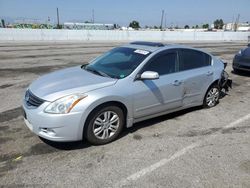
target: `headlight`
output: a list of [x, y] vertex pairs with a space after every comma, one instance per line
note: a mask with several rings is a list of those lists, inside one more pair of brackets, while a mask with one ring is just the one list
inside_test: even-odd
[[60, 114], [64, 114], [69, 113], [76, 104], [84, 98], [88, 96], [87, 95], [77, 94], [73, 95], [71, 95], [63, 97], [55, 101], [50, 104], [45, 108], [44, 112], [49, 113]]
[[237, 55], [242, 55], [242, 50], [240, 50]]

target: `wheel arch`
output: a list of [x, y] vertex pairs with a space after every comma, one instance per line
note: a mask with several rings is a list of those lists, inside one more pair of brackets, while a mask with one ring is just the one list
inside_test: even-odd
[[206, 89], [204, 94], [203, 95], [202, 101], [203, 99], [204, 101], [204, 99], [209, 88], [214, 85], [216, 84], [220, 85], [219, 84], [220, 79], [217, 79], [213, 81]]
[[113, 101], [109, 101], [103, 102], [97, 105], [88, 113], [85, 121], [83, 126], [82, 133], [82, 137], [84, 140], [84, 132], [86, 132], [87, 126], [88, 122], [89, 124], [90, 118], [92, 115], [93, 114], [99, 110], [105, 107], [110, 106], [115, 106], [120, 107], [124, 114], [125, 127], [127, 123], [128, 113], [128, 108], [123, 102], [116, 100], [111, 100]]

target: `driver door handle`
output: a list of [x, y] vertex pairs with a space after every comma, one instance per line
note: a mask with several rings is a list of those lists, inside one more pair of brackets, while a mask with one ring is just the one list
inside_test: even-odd
[[174, 86], [178, 86], [182, 84], [183, 82], [184, 81], [177, 80], [176, 79], [173, 83]]
[[213, 72], [211, 71], [209, 71], [205, 74], [208, 76], [214, 75], [213, 74]]

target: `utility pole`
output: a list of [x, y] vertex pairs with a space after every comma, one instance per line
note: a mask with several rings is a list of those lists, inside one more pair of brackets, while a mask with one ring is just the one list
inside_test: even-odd
[[164, 26], [166, 30], [167, 26], [167, 22], [166, 17], [166, 12], [165, 15], [165, 26]]
[[162, 10], [161, 23], [160, 30], [164, 30], [162, 28], [164, 15], [164, 10]]
[[59, 16], [59, 11], [57, 7], [57, 29], [60, 29], [60, 25]]
[[92, 23], [95, 23], [95, 14], [94, 16], [95, 13], [93, 8], [92, 11]]
[[240, 15], [239, 13], [236, 19], [234, 31], [236, 32], [238, 28], [239, 21], [240, 17]]

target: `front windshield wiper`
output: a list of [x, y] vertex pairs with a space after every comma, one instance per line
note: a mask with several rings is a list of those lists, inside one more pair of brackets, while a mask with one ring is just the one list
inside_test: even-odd
[[82, 67], [86, 70], [98, 75], [105, 77], [110, 77], [110, 78], [112, 77], [107, 74], [103, 72], [92, 68], [88, 68], [87, 66]]

